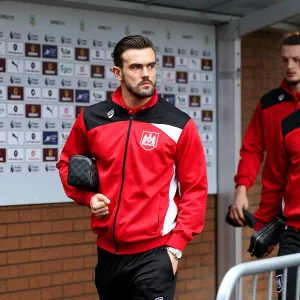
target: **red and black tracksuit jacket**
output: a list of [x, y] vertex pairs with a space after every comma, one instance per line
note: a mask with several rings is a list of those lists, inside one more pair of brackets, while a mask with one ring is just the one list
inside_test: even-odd
[[283, 213], [286, 219], [286, 224], [289, 226], [300, 229], [300, 203], [299, 199], [300, 193], [300, 117], [300, 110], [297, 110], [281, 121], [281, 129], [279, 134], [280, 138], [280, 142], [276, 147], [276, 167], [273, 174], [274, 178], [273, 185], [263, 193], [261, 202], [257, 214], [264, 214], [264, 221], [268, 222], [274, 218], [281, 207], [281, 199], [284, 198], [285, 205]]
[[[236, 185], [245, 185], [248, 190], [255, 182], [255, 179], [259, 171], [261, 163], [264, 159], [264, 155], [266, 151], [265, 161], [262, 174], [262, 182], [263, 186], [262, 193], [262, 201], [263, 203], [264, 194], [273, 189], [276, 184], [277, 164], [277, 146], [280, 139], [281, 121], [291, 113], [300, 108], [300, 104], [298, 100], [299, 95], [293, 94], [285, 80], [281, 84], [279, 88], [272, 90], [264, 95], [260, 100], [257, 106], [254, 114], [247, 129], [240, 152], [240, 159], [236, 176], [234, 178]], [[267, 206], [260, 207], [255, 214], [258, 221], [255, 229], [261, 228], [265, 222], [266, 223], [270, 221], [268, 214], [271, 210], [273, 215], [279, 214], [281, 208], [280, 203], [273, 207], [274, 203]]]
[[77, 203], [89, 207], [90, 200], [94, 193], [77, 189], [68, 185], [67, 181], [68, 167], [70, 157], [77, 154], [91, 156], [96, 159], [99, 176], [99, 192], [110, 198], [109, 215], [99, 219], [91, 216], [91, 228], [98, 236], [97, 243], [99, 247], [112, 253], [127, 254], [142, 252], [163, 245], [167, 245], [183, 250], [186, 245], [194, 236], [202, 231], [204, 223], [207, 193], [207, 180], [205, 156], [199, 134], [193, 121], [189, 116], [164, 100], [158, 99], [156, 93], [145, 106], [135, 109], [128, 108], [122, 100], [120, 87], [114, 93], [112, 99], [87, 107], [78, 117], [71, 131], [57, 164], [65, 193]]

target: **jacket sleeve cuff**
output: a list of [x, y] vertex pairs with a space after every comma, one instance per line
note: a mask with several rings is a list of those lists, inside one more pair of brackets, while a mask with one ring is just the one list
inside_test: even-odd
[[87, 207], [90, 208], [90, 202], [91, 198], [97, 193], [85, 191], [80, 191], [80, 192], [77, 198], [82, 200], [78, 203]]
[[166, 245], [182, 251], [183, 251], [189, 241], [180, 234], [176, 233], [173, 233], [168, 241]]
[[250, 187], [251, 187], [251, 183], [250, 180], [246, 177], [242, 177], [236, 180], [236, 184], [235, 187], [237, 187], [239, 185], [244, 185], [244, 187], [245, 185], [247, 192]]
[[254, 231], [257, 231], [264, 227], [266, 224], [258, 220], [256, 220], [256, 223], [254, 227]]

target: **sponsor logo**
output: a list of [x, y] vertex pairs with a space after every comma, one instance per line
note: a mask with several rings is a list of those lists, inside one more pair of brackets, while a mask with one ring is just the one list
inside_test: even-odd
[[46, 34], [44, 38], [45, 42], [50, 43], [55, 43], [55, 37], [53, 36], [49, 36], [51, 35]]
[[12, 86], [8, 86], [8, 100], [17, 100], [21, 101], [24, 100], [24, 88], [22, 87]]
[[[0, 14], [0, 19], [7, 20], [15, 20], [15, 16], [14, 15]], [[1, 34], [0, 36], [1, 38]]]
[[10, 125], [11, 128], [14, 129], [21, 129], [22, 127], [22, 122], [18, 121], [11, 120]]
[[25, 107], [26, 118], [41, 118], [41, 105], [39, 104], [26, 104]]
[[31, 163], [28, 167], [28, 171], [31, 172], [39, 172], [39, 168], [41, 168], [37, 165], [33, 165]]
[[47, 62], [43, 61], [43, 75], [50, 75], [54, 76], [57, 75], [57, 63], [55, 62]]
[[177, 52], [179, 55], [186, 55], [187, 51], [185, 50], [187, 49], [179, 48], [178, 47]]
[[74, 98], [73, 96], [74, 94], [73, 89], [60, 89], [59, 92], [59, 101], [62, 102], [74, 102]]
[[0, 145], [2, 145], [6, 144], [7, 140], [6, 142], [6, 131], [0, 131]]
[[193, 95], [189, 96], [189, 105], [192, 107], [200, 107], [200, 101], [201, 99], [199, 95]]
[[71, 64], [60, 63], [59, 66], [59, 75], [62, 76], [74, 76], [74, 66], [75, 65]]
[[86, 46], [88, 42], [87, 41], [87, 40], [82, 38], [78, 38], [77, 40], [77, 44], [80, 46]]
[[8, 144], [11, 145], [23, 145], [24, 143], [24, 132], [20, 131], [13, 131], [15, 132], [10, 132], [6, 133], [8, 134]]
[[52, 105], [48, 104], [46, 105], [42, 105], [42, 114], [43, 118], [57, 118], [58, 116], [58, 107], [56, 105]]
[[177, 70], [176, 75], [176, 82], [179, 83], [184, 83], [184, 84], [188, 83], [188, 74], [189, 73], [180, 71], [178, 72]]
[[47, 121], [45, 123], [45, 128], [48, 129], [56, 129], [56, 123], [55, 122]]
[[188, 58], [184, 57], [176, 57], [176, 67], [182, 67], [187, 68], [189, 64], [189, 62]]
[[91, 77], [94, 78], [101, 78], [101, 79], [105, 78], [105, 70], [104, 66], [96, 65], [91, 65]]
[[96, 88], [103, 88], [103, 83], [99, 81], [94, 80], [93, 83], [93, 87]]
[[75, 66], [75, 76], [80, 77], [89, 77], [89, 65], [85, 65], [77, 64]]
[[212, 122], [213, 120], [213, 112], [208, 110], [204, 110], [203, 112], [202, 110], [202, 121], [205, 122]]
[[22, 104], [8, 104], [7, 107], [7, 116], [10, 117], [24, 117], [24, 105]]
[[75, 113], [74, 106], [60, 106], [59, 109], [59, 118], [70, 119], [76, 118], [75, 117]]
[[50, 24], [55, 25], [61, 26], [65, 26], [66, 24], [66, 22], [62, 20], [50, 20]]
[[61, 85], [64, 87], [71, 87], [72, 86], [72, 82], [73, 81], [69, 80], [63, 78], [61, 81]]
[[13, 56], [24, 56], [24, 45], [23, 43], [9, 42], [7, 44], [7, 54]]
[[6, 105], [4, 104], [0, 104], [0, 118], [2, 118], [6, 117]]
[[111, 48], [115, 48], [115, 47], [117, 43], [118, 42], [108, 41], [108, 47]]
[[18, 39], [18, 40], [22, 39], [22, 35], [19, 33], [12, 31], [11, 31], [9, 35], [11, 39]]
[[105, 53], [105, 59], [108, 61], [113, 61], [112, 55], [112, 51], [111, 50], [107, 50]]
[[25, 73], [30, 74], [41, 74], [41, 62], [39, 61], [25, 61]]
[[212, 92], [211, 88], [205, 87], [203, 89], [203, 93], [206, 94], [211, 94]]
[[211, 57], [211, 52], [206, 50], [203, 50], [202, 54], [204, 58], [205, 57]]
[[202, 127], [202, 131], [209, 132], [213, 131], [212, 130], [212, 125], [208, 124], [204, 124]]
[[22, 82], [22, 81], [20, 77], [12, 76], [10, 78], [10, 84], [21, 84]]
[[199, 94], [200, 90], [198, 87], [192, 86], [191, 89], [191, 93], [194, 94]]
[[96, 90], [91, 90], [90, 93], [90, 98], [92, 103], [95, 103], [100, 102], [105, 100], [105, 93], [104, 91]]
[[190, 55], [193, 56], [199, 56], [199, 50], [197, 49], [190, 49]]
[[189, 111], [189, 114], [191, 118], [196, 119], [201, 119], [201, 111], [197, 110], [193, 110]]
[[173, 52], [173, 48], [167, 47], [164, 48], [165, 53], [172, 54]]
[[79, 80], [77, 82], [77, 86], [80, 88], [87, 88], [88, 86], [88, 82], [87, 81]]
[[[42, 149], [26, 149], [26, 161], [29, 162], [40, 162], [42, 159]], [[35, 169], [31, 167], [31, 168], [27, 169], [31, 172]]]
[[212, 71], [213, 69], [213, 61], [210, 59], [202, 59], [201, 62], [201, 69], [205, 71]]
[[62, 122], [61, 126], [63, 130], [67, 129], [71, 129], [73, 125], [73, 122], [63, 121]]
[[202, 134], [201, 137], [202, 141], [205, 142], [212, 142], [213, 140], [213, 134], [211, 133], [204, 133], [206, 134]]
[[64, 36], [62, 36], [61, 39], [61, 43], [64, 44], [72, 44], [72, 39], [68, 37]]
[[79, 61], [89, 61], [89, 49], [87, 48], [75, 48], [75, 59]]
[[60, 145], [64, 145], [66, 142], [68, 138], [69, 134], [69, 132], [60, 132], [59, 135], [59, 143]]
[[6, 43], [4, 41], [0, 41], [0, 55], [5, 55], [6, 53]]
[[200, 70], [200, 59], [196, 58], [189, 58], [189, 68], [195, 70]]
[[157, 145], [159, 137], [159, 133], [155, 132], [143, 131], [140, 142], [140, 146], [141, 145], [143, 149], [148, 150], [153, 150]]
[[211, 107], [213, 104], [212, 97], [210, 96], [205, 96], [202, 100], [202, 106], [204, 106]]
[[175, 57], [173, 56], [163, 56], [163, 67], [172, 68], [176, 67], [175, 66]]
[[2, 73], [6, 72], [6, 60], [4, 58], [0, 58], [0, 72], [4, 72]]
[[38, 41], [39, 38], [38, 34], [30, 33], [28, 33], [27, 36], [28, 41]]
[[7, 98], [6, 94], [6, 90], [5, 87], [1, 86], [3, 87], [0, 87], [0, 100], [6, 100]]
[[47, 132], [43, 132], [43, 144], [46, 145], [57, 145], [58, 143], [58, 132], [51, 132], [45, 131]]
[[174, 91], [174, 87], [173, 86], [165, 85], [165, 91], [168, 92], [173, 92]]
[[186, 95], [179, 95], [181, 96], [177, 96], [177, 105], [180, 106], [187, 106], [188, 102], [188, 96]]
[[202, 74], [202, 82], [211, 83], [212, 81], [212, 77], [213, 79], [212, 74]]
[[173, 105], [175, 105], [175, 95], [173, 94], [163, 94], [163, 99]]
[[41, 100], [41, 88], [32, 88], [26, 87], [25, 90], [25, 100], [28, 101], [37, 101]]
[[42, 47], [42, 51], [43, 55], [42, 53], [43, 58], [53, 59], [57, 59], [57, 46], [53, 45], [44, 45], [43, 43]]
[[44, 148], [43, 151], [43, 161], [57, 161], [58, 157], [58, 149], [54, 148]]
[[58, 101], [58, 90], [56, 89], [47, 88], [43, 88], [42, 95], [42, 99], [45, 101]]
[[48, 86], [55, 86], [56, 84], [56, 83], [55, 79], [45, 78], [45, 85]]
[[93, 42], [92, 43], [94, 47], [102, 47], [103, 46], [103, 42], [99, 40], [93, 39]]
[[87, 103], [89, 102], [89, 98], [90, 94], [89, 90], [76, 90], [75, 93], [75, 101], [79, 103]]
[[28, 57], [41, 57], [41, 53], [40, 44], [25, 43], [25, 56]]
[[190, 79], [188, 79], [190, 83], [200, 83], [200, 73], [193, 73], [189, 72], [188, 77]]
[[108, 88], [110, 89], [114, 89], [115, 90], [118, 86], [119, 85], [118, 82], [114, 82], [110, 81], [108, 83]]
[[164, 82], [175, 83], [175, 72], [173, 71], [169, 71], [163, 70], [163, 80]]
[[91, 62], [99, 62], [104, 60], [105, 58], [105, 51], [103, 50], [95, 49], [91, 49], [90, 52], [91, 58]]
[[30, 120], [28, 122], [28, 128], [31, 129], [39, 129], [40, 125], [39, 122]]
[[161, 67], [162, 65], [162, 55], [157, 55], [156, 58], [156, 67]]
[[6, 161], [6, 149], [0, 148], [0, 163], [5, 163]]
[[59, 59], [72, 60], [74, 59], [74, 48], [70, 47], [62, 46], [64, 47], [59, 47]]

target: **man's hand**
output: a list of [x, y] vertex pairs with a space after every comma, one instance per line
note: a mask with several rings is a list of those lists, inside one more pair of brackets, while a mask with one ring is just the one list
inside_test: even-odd
[[264, 255], [263, 257], [265, 257], [271, 254], [275, 247], [272, 245], [270, 246], [269, 246], [268, 250]]
[[244, 226], [245, 220], [242, 209], [248, 209], [248, 200], [246, 192], [246, 188], [244, 185], [240, 185], [236, 188], [235, 195], [235, 199], [230, 209], [230, 218], [237, 223], [242, 226]]
[[91, 198], [90, 203], [91, 210], [94, 216], [99, 219], [105, 217], [103, 216], [107, 216], [109, 213], [109, 209], [108, 204], [109, 206], [110, 201], [107, 197], [101, 194], [96, 194]]
[[168, 251], [167, 252], [170, 258], [172, 264], [173, 270], [173, 274], [175, 275], [177, 271], [178, 267], [178, 260], [176, 260], [173, 254]]

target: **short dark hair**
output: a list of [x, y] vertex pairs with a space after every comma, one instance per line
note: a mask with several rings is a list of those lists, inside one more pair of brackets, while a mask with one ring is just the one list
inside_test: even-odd
[[122, 55], [126, 50], [131, 49], [139, 49], [152, 48], [155, 54], [155, 52], [154, 47], [152, 42], [151, 41], [151, 40], [146, 37], [139, 35], [130, 35], [132, 36], [127, 36], [120, 40], [115, 47], [113, 53], [112, 52], [112, 57], [114, 61], [114, 65], [121, 68], [123, 67], [123, 62]]
[[280, 48], [285, 45], [291, 46], [296, 45], [300, 45], [300, 35], [297, 34], [293, 34], [289, 36], [282, 41], [281, 46]]

